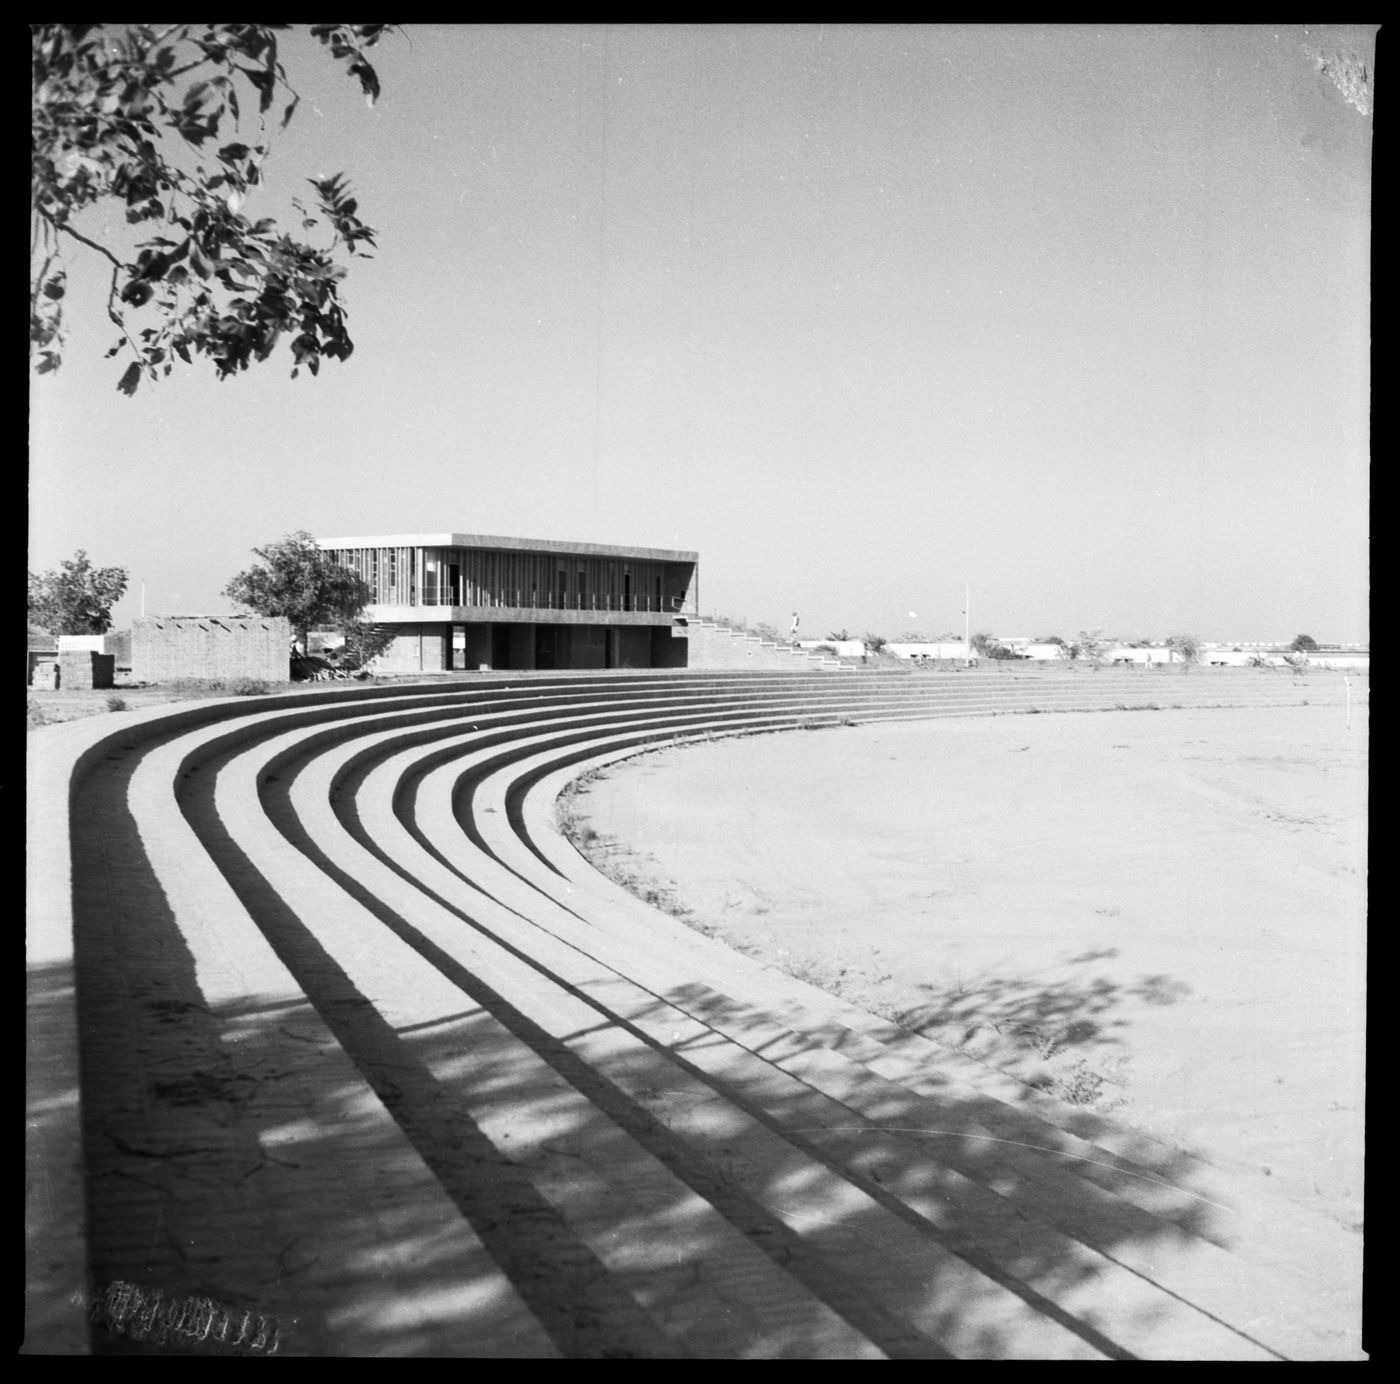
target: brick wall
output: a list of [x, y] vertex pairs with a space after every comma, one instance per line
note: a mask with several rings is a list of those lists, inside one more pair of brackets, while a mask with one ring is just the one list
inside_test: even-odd
[[68, 690], [87, 690], [112, 688], [114, 684], [114, 668], [115, 660], [112, 655], [86, 650], [61, 650], [58, 656], [59, 674], [59, 687]]
[[135, 620], [132, 632], [132, 674], [139, 681], [158, 683], [180, 678], [223, 679], [246, 677], [279, 682], [289, 680], [290, 624], [284, 617], [218, 615], [214, 616], [159, 616]]

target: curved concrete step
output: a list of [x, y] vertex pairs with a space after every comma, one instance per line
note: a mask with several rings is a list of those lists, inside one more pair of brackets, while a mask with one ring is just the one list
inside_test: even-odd
[[[42, 889], [30, 1001], [59, 1057], [30, 1087], [81, 1087], [82, 1155], [68, 1159], [67, 1198], [86, 1180], [88, 1265], [99, 1284], [128, 1276], [173, 1295], [210, 1291], [279, 1320], [290, 1352], [969, 1358], [1344, 1358], [1355, 1346], [1331, 1333], [1281, 1264], [1261, 1260], [1207, 1169], [1108, 1121], [1020, 1097], [1005, 1079], [686, 931], [597, 876], [552, 829], [554, 796], [572, 776], [653, 743], [864, 720], [1106, 708], [1153, 680], [1105, 673], [1077, 679], [692, 674], [488, 680], [207, 705], [58, 737], [38, 823], [72, 822], [72, 858], [49, 849], [48, 865], [74, 881], [66, 956], [62, 897]], [[1288, 702], [1304, 689], [1201, 676], [1180, 704]], [[51, 1309], [29, 1316], [52, 1348], [81, 1349], [81, 1334]], [[72, 1277], [73, 1239], [30, 1285], [35, 1302]], [[46, 1150], [74, 1142], [73, 1119], [44, 1121]]]

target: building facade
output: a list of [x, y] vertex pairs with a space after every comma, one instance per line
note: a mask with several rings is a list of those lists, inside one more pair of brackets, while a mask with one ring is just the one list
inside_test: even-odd
[[318, 542], [335, 562], [356, 572], [372, 591], [367, 619], [394, 632], [393, 645], [375, 662], [378, 671], [403, 673], [463, 670], [526, 670], [685, 667], [685, 629], [676, 619], [697, 610], [698, 555], [693, 552], [452, 533], [320, 538]]

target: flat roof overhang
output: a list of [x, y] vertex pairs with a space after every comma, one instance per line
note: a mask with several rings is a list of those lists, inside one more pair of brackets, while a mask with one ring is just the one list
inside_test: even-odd
[[453, 533], [433, 533], [317, 538], [318, 545], [324, 549], [416, 547], [429, 548], [462, 548], [558, 555], [645, 559], [694, 564], [698, 563], [698, 552], [641, 547]]
[[627, 626], [671, 626], [676, 616], [666, 612], [569, 610], [531, 607], [437, 606], [399, 606], [372, 604], [366, 608], [366, 619], [371, 623], [381, 625], [408, 624], [467, 624], [476, 623], [577, 625], [610, 627]]

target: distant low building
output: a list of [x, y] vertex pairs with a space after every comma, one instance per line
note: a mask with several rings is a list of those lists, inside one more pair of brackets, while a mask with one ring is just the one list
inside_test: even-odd
[[88, 652], [110, 656], [114, 659], [116, 668], [129, 670], [131, 666], [131, 630], [123, 630], [94, 635], [57, 636], [59, 652]]
[[969, 655], [969, 647], [963, 640], [954, 642], [895, 642], [885, 644], [885, 652], [896, 657], [918, 661], [926, 659], [938, 661], [953, 660], [966, 661]]

